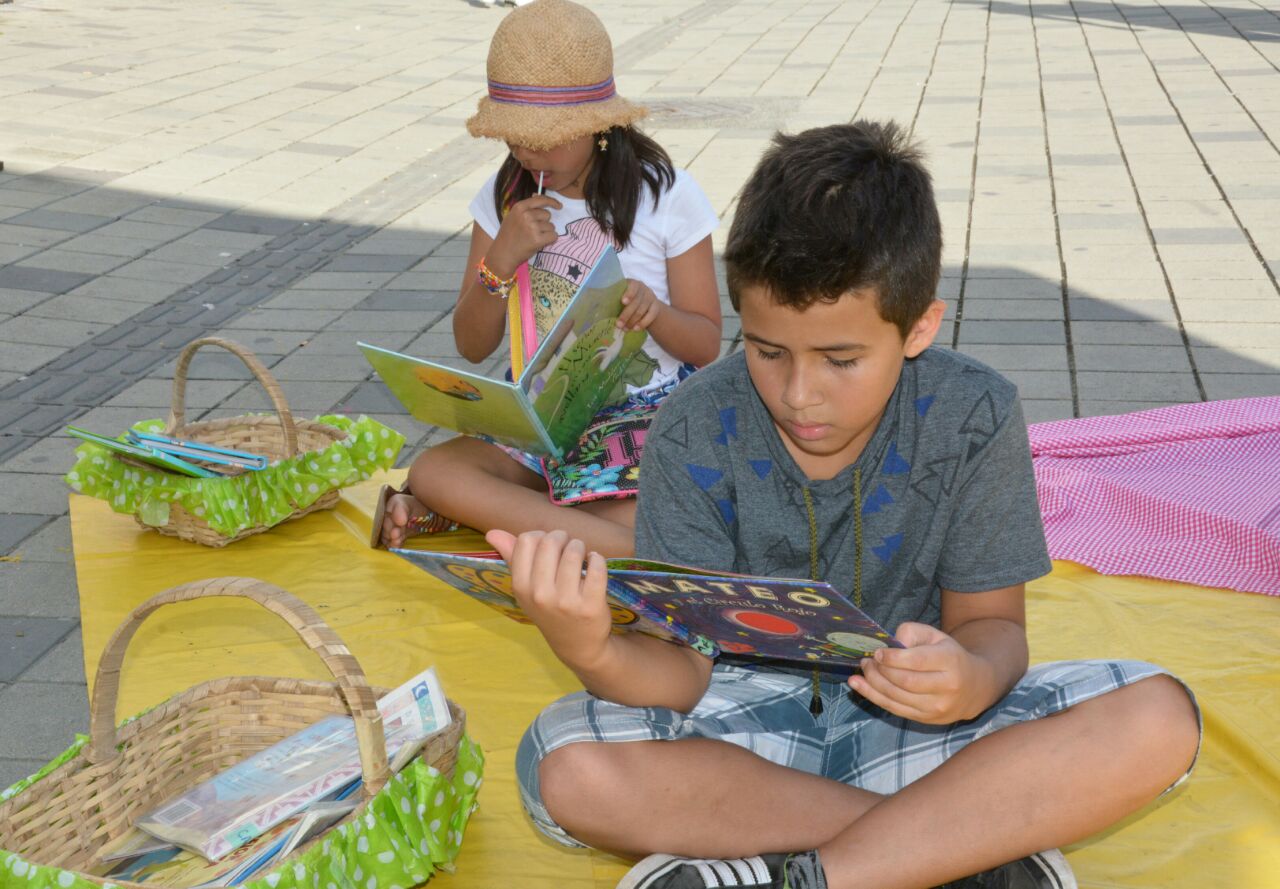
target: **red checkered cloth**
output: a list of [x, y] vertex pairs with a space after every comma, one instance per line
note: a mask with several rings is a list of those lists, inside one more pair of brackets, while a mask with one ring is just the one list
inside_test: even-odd
[[1031, 424], [1029, 431], [1039, 498], [1051, 557], [1083, 563], [1104, 574], [1132, 574], [1280, 596], [1280, 396], [1186, 404], [1126, 414]]

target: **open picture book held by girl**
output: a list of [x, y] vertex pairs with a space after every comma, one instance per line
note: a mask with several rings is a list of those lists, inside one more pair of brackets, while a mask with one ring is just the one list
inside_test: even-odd
[[[698, 569], [645, 560], [607, 559], [609, 604], [615, 632], [639, 632], [690, 646], [709, 657], [725, 656], [752, 661], [772, 661], [847, 674], [856, 670], [862, 658], [883, 647], [902, 647], [891, 635], [829, 584], [809, 580], [753, 577], [723, 573], [706, 573]], [[529, 623], [514, 597], [509, 566], [495, 556], [472, 556], [408, 549], [391, 550], [447, 584], [518, 621]]]
[[[618, 330], [617, 322], [627, 284], [614, 248], [607, 247], [551, 330], [540, 343], [525, 342], [525, 353], [530, 353], [522, 368], [513, 368], [514, 382], [496, 380], [363, 343], [357, 344], [392, 392], [418, 421], [470, 435], [478, 435], [528, 452], [558, 459], [573, 446], [601, 407], [626, 399], [630, 366], [647, 339], [647, 332]], [[509, 298], [528, 302], [526, 287]], [[517, 325], [528, 331], [533, 326]]]

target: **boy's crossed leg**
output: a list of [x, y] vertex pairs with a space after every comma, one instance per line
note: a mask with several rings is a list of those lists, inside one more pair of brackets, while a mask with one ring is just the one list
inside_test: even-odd
[[1017, 722], [971, 742], [921, 777], [883, 796], [768, 761], [731, 743], [699, 738], [628, 743], [573, 743], [550, 752], [540, 764], [541, 794], [547, 813], [572, 836], [591, 845], [633, 855], [662, 852], [697, 858], [733, 858], [817, 848], [830, 889], [904, 889], [934, 886], [1087, 837], [1142, 807], [1187, 773], [1200, 740], [1197, 715], [1187, 691], [1171, 677], [1157, 674], [1084, 700], [1047, 717]]

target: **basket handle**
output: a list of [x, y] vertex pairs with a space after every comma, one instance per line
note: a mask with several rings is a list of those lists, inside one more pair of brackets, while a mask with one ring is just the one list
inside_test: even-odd
[[285, 459], [295, 457], [298, 451], [296, 427], [280, 385], [264, 364], [250, 351], [237, 343], [218, 337], [204, 337], [195, 340], [184, 347], [178, 359], [174, 374], [171, 409], [166, 428], [166, 435], [172, 435], [185, 424], [185, 391], [189, 366], [196, 352], [203, 346], [210, 345], [219, 347], [231, 352], [245, 364], [266, 391], [279, 418], [284, 433]]
[[216, 597], [237, 597], [251, 600], [281, 617], [294, 629], [305, 644], [321, 658], [336, 681], [354, 721], [366, 796], [371, 796], [380, 790], [389, 777], [384, 730], [374, 694], [359, 664], [339, 637], [310, 606], [285, 590], [255, 578], [239, 577], [222, 577], [186, 583], [157, 594], [138, 606], [116, 630], [107, 643], [99, 662], [90, 703], [90, 743], [86, 749], [86, 758], [93, 763], [109, 761], [118, 755], [116, 718], [120, 673], [127, 647], [144, 620], [157, 609], [173, 603]]

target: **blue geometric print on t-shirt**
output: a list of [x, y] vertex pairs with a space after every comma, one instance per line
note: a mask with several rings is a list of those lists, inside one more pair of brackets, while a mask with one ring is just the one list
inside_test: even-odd
[[862, 514], [865, 515], [877, 512], [883, 507], [893, 503], [894, 499], [883, 485], [879, 485], [873, 493], [868, 496], [862, 509]]
[[714, 439], [716, 443], [727, 446], [729, 438], [737, 438], [736, 413], [736, 408], [730, 407], [720, 411], [719, 414], [722, 430], [720, 434]]
[[885, 563], [889, 563], [893, 556], [903, 543], [903, 534], [899, 533], [882, 538], [882, 545], [873, 547], [871, 551]]
[[882, 470], [884, 474], [901, 474], [909, 472], [911, 467], [909, 463], [899, 454], [896, 448], [896, 442], [891, 442]]
[[935, 395], [930, 395], [918, 398], [914, 402], [918, 416], [924, 417], [927, 413], [932, 404], [935, 399]]
[[766, 479], [772, 468], [772, 461], [767, 458], [762, 460], [749, 460], [748, 463], [760, 480]]
[[723, 472], [715, 469], [694, 464], [686, 464], [686, 468], [695, 484], [703, 491], [707, 491], [723, 477]]
[[736, 512], [733, 501], [725, 499], [716, 500], [716, 504], [726, 524], [732, 524], [735, 520], [736, 516]]

